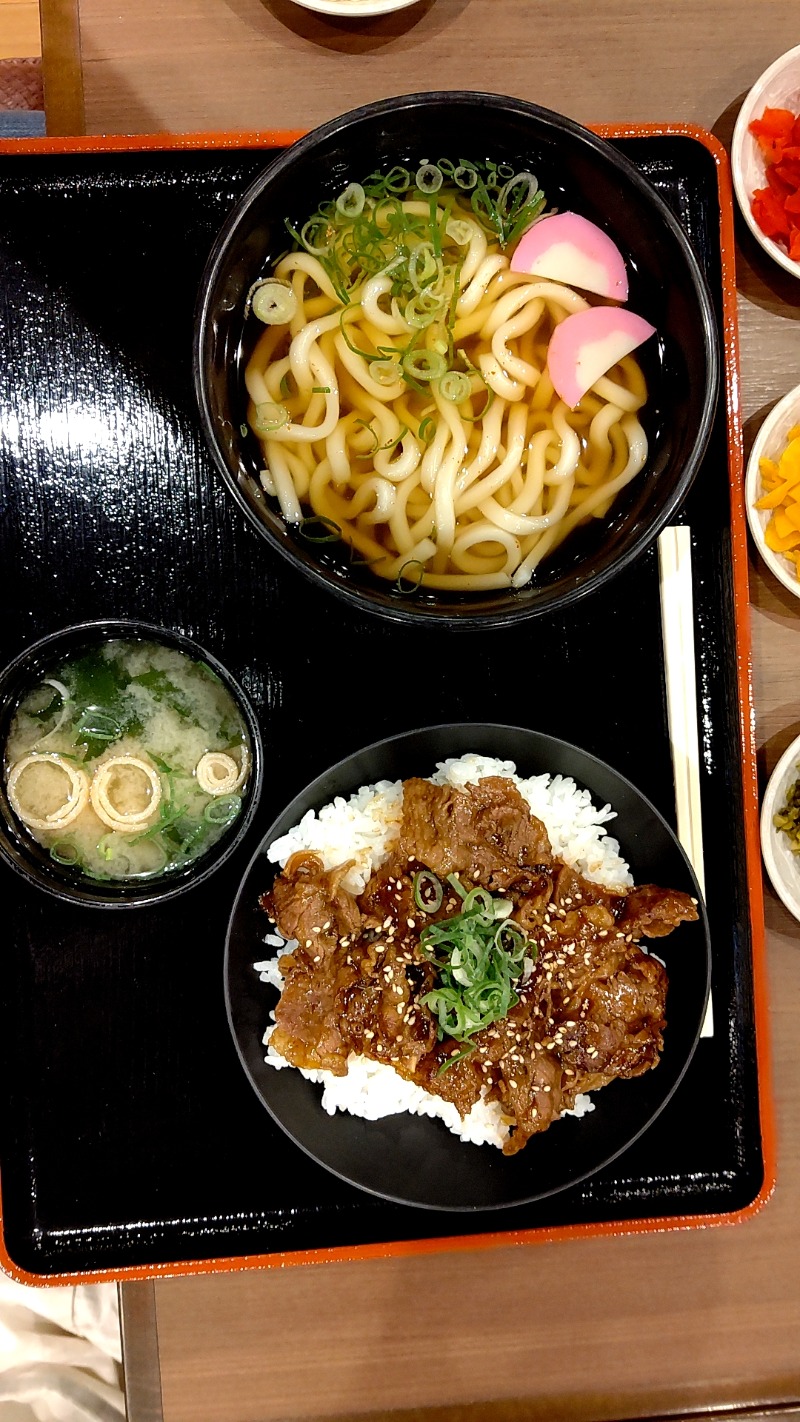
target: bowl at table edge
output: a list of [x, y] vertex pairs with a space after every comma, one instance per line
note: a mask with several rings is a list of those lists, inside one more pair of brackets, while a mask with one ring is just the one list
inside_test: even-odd
[[216, 674], [236, 704], [244, 720], [250, 740], [252, 766], [246, 802], [238, 819], [207, 853], [199, 856], [182, 870], [142, 880], [97, 883], [51, 860], [48, 851], [22, 829], [7, 799], [5, 774], [0, 775], [0, 859], [32, 884], [65, 901], [103, 908], [128, 908], [167, 901], [207, 880], [231, 855], [246, 835], [256, 812], [263, 781], [263, 749], [260, 728], [250, 702], [236, 680], [214, 656], [183, 634], [138, 620], [110, 619], [73, 625], [40, 639], [21, 653], [0, 672], [0, 758], [3, 762], [8, 731], [19, 701], [30, 688], [33, 676], [51, 668], [62, 658], [114, 640], [156, 642], [179, 651]]
[[752, 538], [762, 558], [775, 577], [796, 597], [800, 597], [800, 578], [792, 561], [767, 546], [765, 532], [773, 511], [756, 509], [755, 504], [762, 493], [759, 460], [764, 457], [777, 460], [786, 446], [788, 432], [794, 425], [800, 425], [800, 385], [782, 398], [768, 414], [759, 429], [748, 460], [745, 479], [745, 497], [747, 518]]
[[788, 836], [774, 826], [774, 815], [782, 810], [788, 790], [800, 777], [800, 735], [789, 744], [769, 778], [762, 801], [760, 828], [762, 855], [768, 876], [777, 895], [796, 920], [800, 921], [800, 855], [793, 854]]
[[303, 8], [337, 18], [348, 20], [375, 17], [409, 7], [420, 2], [420, 0], [293, 0], [293, 2]]
[[788, 251], [761, 230], [752, 212], [751, 201], [754, 192], [766, 185], [766, 163], [755, 138], [749, 131], [749, 124], [762, 115], [766, 107], [788, 108], [800, 116], [800, 44], [780, 56], [758, 78], [743, 101], [734, 129], [731, 148], [731, 170], [736, 197], [746, 224], [761, 247], [780, 267], [800, 279], [800, 264], [788, 255]]
[[[211, 455], [228, 491], [268, 546], [314, 583], [361, 612], [375, 613], [398, 622], [459, 628], [510, 625], [521, 619], [561, 610], [600, 588], [643, 554], [678, 510], [697, 472], [711, 432], [717, 393], [719, 363], [717, 329], [703, 274], [685, 234], [664, 201], [627, 158], [606, 141], [562, 116], [515, 98], [457, 91], [399, 96], [357, 109], [317, 128], [275, 159], [251, 185], [224, 223], [210, 254], [198, 299], [194, 343], [194, 380], [202, 425]], [[258, 477], [264, 458], [256, 439], [243, 428], [246, 412], [243, 372], [251, 336], [242, 315], [248, 290], [288, 246], [285, 220], [302, 224], [321, 202], [377, 168], [448, 153], [485, 155], [534, 170], [551, 206], [576, 208], [605, 228], [622, 249], [630, 271], [630, 307], [655, 325], [659, 341], [642, 360], [649, 368], [650, 398], [643, 419], [651, 446], [646, 466], [616, 500], [609, 519], [575, 531], [538, 572], [529, 587], [459, 595], [421, 589], [411, 598], [363, 568], [353, 568], [341, 546], [310, 544], [282, 519], [277, 504], [263, 493]]]
[[[272, 1118], [305, 1154], [347, 1183], [391, 1201], [435, 1210], [466, 1211], [501, 1209], [538, 1200], [575, 1185], [611, 1162], [651, 1127], [680, 1084], [695, 1052], [706, 1010], [711, 970], [710, 941], [706, 912], [694, 872], [673, 831], [650, 801], [617, 770], [577, 746], [524, 727], [487, 723], [423, 726], [359, 749], [322, 773], [290, 802], [266, 832], [246, 871], [229, 920], [224, 967], [225, 994], [229, 1025], [241, 1064], [253, 1090]], [[666, 965], [669, 981], [664, 1049], [657, 1067], [633, 1079], [614, 1081], [595, 1095], [595, 1110], [579, 1119], [559, 1120], [510, 1158], [494, 1148], [464, 1144], [438, 1120], [403, 1113], [372, 1122], [338, 1111], [331, 1117], [321, 1108], [321, 1088], [292, 1069], [277, 1070], [264, 1062], [263, 1035], [276, 999], [275, 990], [262, 983], [253, 963], [275, 954], [263, 941], [270, 925], [257, 903], [279, 871], [268, 855], [269, 846], [308, 814], [366, 785], [433, 774], [439, 762], [471, 752], [514, 762], [518, 776], [548, 774], [572, 777], [579, 788], [588, 790], [596, 807], [608, 804], [618, 813], [610, 828], [637, 881], [685, 890], [699, 901], [699, 919], [658, 940], [653, 949]]]

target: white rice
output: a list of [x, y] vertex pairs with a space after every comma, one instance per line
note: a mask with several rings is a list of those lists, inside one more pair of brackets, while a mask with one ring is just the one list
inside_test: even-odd
[[[511, 778], [535, 815], [545, 824], [554, 854], [586, 878], [612, 889], [630, 887], [633, 881], [616, 840], [609, 836], [604, 825], [616, 815], [609, 805], [594, 807], [588, 791], [579, 789], [571, 778], [544, 774], [526, 779], [517, 776], [515, 762], [470, 754], [438, 763], [432, 782], [460, 787], [490, 775]], [[350, 858], [356, 862], [341, 883], [356, 895], [362, 892], [371, 875], [387, 857], [401, 827], [403, 782], [382, 781], [360, 788], [347, 800], [340, 796], [318, 812], [308, 811], [301, 821], [267, 849], [269, 859], [283, 867], [294, 852], [315, 851], [328, 871]], [[464, 1141], [501, 1147], [509, 1132], [499, 1102], [478, 1101], [463, 1121], [454, 1105], [401, 1078], [391, 1066], [351, 1053], [345, 1078], [326, 1071], [302, 1070], [307, 1079], [323, 1084], [322, 1107], [332, 1116], [338, 1109], [369, 1120], [406, 1111], [416, 1115], [437, 1117]], [[278, 951], [275, 957], [253, 965], [263, 981], [282, 991], [281, 956], [293, 948], [272, 931], [263, 941]], [[265, 1061], [277, 1069], [291, 1065], [269, 1045], [273, 1027], [268, 1028], [263, 1039], [268, 1051]], [[562, 1113], [580, 1116], [595, 1108], [587, 1096], [578, 1096], [574, 1111]]]

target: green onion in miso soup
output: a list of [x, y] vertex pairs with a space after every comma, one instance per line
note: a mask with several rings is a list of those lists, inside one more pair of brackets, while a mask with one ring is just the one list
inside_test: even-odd
[[119, 640], [88, 650], [47, 670], [24, 695], [13, 718], [5, 750], [4, 775], [9, 802], [23, 829], [50, 852], [52, 859], [93, 880], [141, 880], [174, 873], [209, 852], [239, 817], [249, 789], [252, 761], [250, 742], [243, 716], [226, 687], [209, 667], [164, 644]]

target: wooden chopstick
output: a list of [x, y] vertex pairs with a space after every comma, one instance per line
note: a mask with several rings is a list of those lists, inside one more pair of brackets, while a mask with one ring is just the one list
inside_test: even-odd
[[[687, 526], [667, 526], [658, 539], [662, 630], [664, 653], [668, 722], [674, 778], [677, 836], [691, 863], [705, 898], [705, 883], [700, 782], [700, 746], [698, 726], [695, 664], [691, 531]], [[712, 1006], [710, 998], [701, 1036], [713, 1036]]]

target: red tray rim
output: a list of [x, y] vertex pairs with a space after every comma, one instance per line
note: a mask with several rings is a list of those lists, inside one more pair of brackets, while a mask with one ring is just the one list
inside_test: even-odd
[[[38, 1275], [24, 1270], [10, 1257], [2, 1230], [2, 1191], [0, 1187], [0, 1268], [19, 1282], [40, 1287], [105, 1281], [126, 1282], [232, 1271], [473, 1251], [610, 1235], [634, 1235], [738, 1224], [750, 1218], [766, 1204], [775, 1189], [777, 1153], [767, 995], [768, 990], [759, 826], [759, 802], [753, 706], [747, 539], [743, 492], [744, 465], [739, 396], [739, 347], [736, 292], [733, 194], [728, 154], [718, 138], [699, 125], [684, 123], [627, 123], [586, 125], [604, 139], [687, 137], [706, 147], [715, 164], [719, 197], [724, 367], [731, 501], [731, 541], [740, 738], [742, 756], [744, 829], [751, 934], [758, 1089], [764, 1177], [758, 1196], [747, 1207], [727, 1213], [644, 1218], [410, 1240], [143, 1265]], [[287, 147], [305, 134], [303, 129], [258, 131], [205, 132], [0, 139], [0, 156], [192, 150], [227, 150]]]

